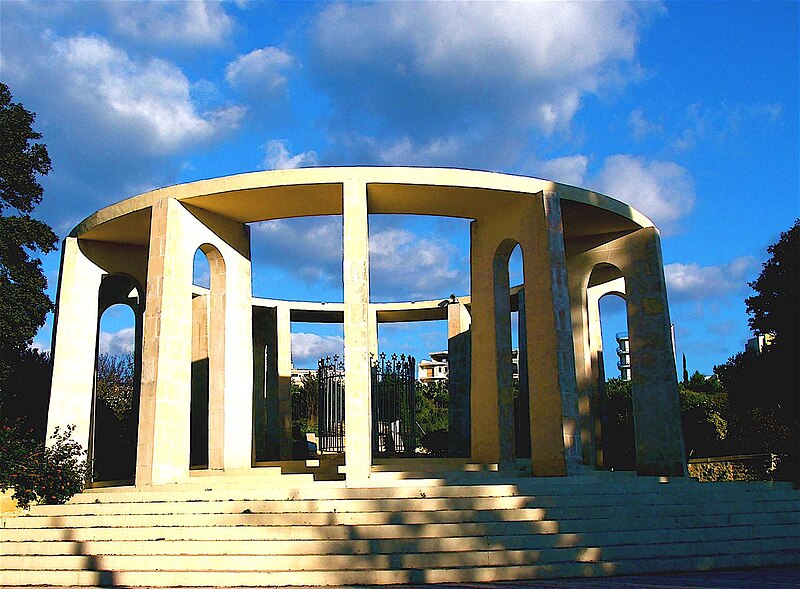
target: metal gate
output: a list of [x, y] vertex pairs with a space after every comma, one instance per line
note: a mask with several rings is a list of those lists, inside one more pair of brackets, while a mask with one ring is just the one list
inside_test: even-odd
[[344, 382], [344, 362], [336, 355], [319, 359], [317, 376], [318, 382], [318, 443], [320, 452], [344, 452], [345, 421]]
[[377, 359], [372, 358], [371, 374], [372, 378], [373, 428], [373, 453], [377, 455], [413, 455], [416, 447], [416, 410], [415, 387], [416, 381], [414, 357], [394, 354], [388, 358], [382, 352]]

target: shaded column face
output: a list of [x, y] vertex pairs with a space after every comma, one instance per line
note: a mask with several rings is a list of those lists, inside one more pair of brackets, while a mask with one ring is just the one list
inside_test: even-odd
[[624, 238], [629, 258], [620, 267], [625, 275], [628, 292], [628, 322], [631, 364], [633, 408], [636, 440], [637, 473], [644, 475], [686, 476], [686, 467], [677, 384], [677, 379], [660, 245], [657, 230], [646, 227]]
[[553, 307], [553, 318], [555, 329], [558, 380], [562, 403], [562, 414], [565, 455], [569, 469], [574, 470], [582, 460], [581, 441], [578, 427], [579, 419], [576, 376], [574, 360], [573, 333], [564, 236], [559, 194], [546, 191], [543, 195], [544, 212], [546, 217], [547, 245], [551, 277], [551, 296]]
[[85, 449], [89, 449], [95, 366], [95, 357], [98, 323], [98, 294], [103, 271], [83, 253], [76, 238], [66, 238], [63, 244], [61, 273], [59, 282], [58, 311], [55, 322], [53, 372], [48, 418], [47, 439], [51, 437], [56, 427], [63, 430], [71, 424], [76, 425], [72, 438], [80, 443]]
[[370, 476], [372, 449], [371, 422], [370, 358], [371, 338], [369, 299], [369, 265], [367, 196], [366, 183], [349, 181], [343, 184], [343, 261], [344, 307], [345, 371], [345, 468], [348, 481], [364, 480]]
[[459, 302], [448, 304], [448, 354], [449, 376], [448, 385], [449, 389], [448, 406], [449, 455], [453, 457], [468, 457], [470, 453], [471, 442], [470, 427], [470, 394], [471, 372], [471, 317], [465, 305]]

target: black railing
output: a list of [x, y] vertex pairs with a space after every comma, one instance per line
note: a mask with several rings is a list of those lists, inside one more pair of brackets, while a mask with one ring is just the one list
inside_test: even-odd
[[415, 387], [416, 389], [415, 359], [411, 356], [393, 354], [390, 358], [383, 353], [377, 358], [372, 357], [372, 410], [373, 454], [380, 455], [411, 455], [415, 454], [417, 433]]
[[319, 359], [317, 376], [318, 384], [318, 435], [319, 451], [324, 452], [344, 452], [345, 421], [344, 380], [344, 362], [337, 355]]

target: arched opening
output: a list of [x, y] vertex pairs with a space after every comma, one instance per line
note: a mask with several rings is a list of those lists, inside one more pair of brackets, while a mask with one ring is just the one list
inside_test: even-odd
[[98, 337], [96, 349], [95, 380], [91, 425], [90, 454], [92, 461], [92, 483], [132, 484], [135, 476], [138, 424], [141, 365], [142, 319], [141, 290], [134, 279], [126, 275], [107, 275], [103, 280], [100, 287]]
[[[526, 398], [521, 398], [518, 375], [515, 378], [514, 343], [519, 343], [519, 289], [515, 289], [515, 300], [512, 305], [512, 280], [519, 279], [524, 285], [523, 266], [523, 253], [518, 243], [511, 239], [506, 239], [498, 246], [494, 259], [495, 345], [497, 376], [496, 374], [500, 453], [500, 463], [506, 468], [515, 466], [518, 450], [525, 450], [527, 436], [527, 452], [530, 456], [530, 437], [523, 432], [529, 429], [529, 405]], [[517, 347], [517, 359], [520, 352]]]
[[[468, 457], [470, 452], [470, 352], [469, 315], [459, 298], [469, 294], [469, 263], [470, 223], [468, 219], [420, 214], [380, 214], [369, 214], [369, 273], [370, 301], [377, 309], [375, 332], [376, 343], [371, 349], [375, 362], [372, 375], [373, 457], [390, 461], [392, 456], [445, 457]], [[384, 311], [382, 303], [403, 302], [404, 310]], [[435, 301], [433, 308], [425, 311], [414, 307], [420, 301]]]
[[634, 423], [630, 379], [631, 374], [630, 357], [627, 344], [628, 320], [625, 280], [618, 268], [609, 264], [600, 264], [594, 268], [589, 278], [588, 289], [590, 328], [590, 347], [592, 355], [592, 371], [596, 384], [591, 401], [591, 409], [594, 426], [595, 455], [598, 466], [615, 470], [636, 470]]
[[205, 243], [197, 249], [194, 256], [191, 299], [192, 313], [190, 432], [190, 468], [222, 468], [222, 457], [224, 406], [224, 329], [225, 282], [224, 261], [221, 254], [214, 246]]
[[[289, 460], [314, 459], [314, 431], [318, 429], [314, 392], [316, 371], [319, 359], [337, 354], [340, 361], [343, 329], [342, 309], [330, 314], [325, 307], [297, 314], [283, 305], [274, 306], [273, 300], [301, 300], [308, 303], [341, 303], [344, 295], [342, 270], [343, 258], [343, 218], [340, 213], [303, 217], [275, 219], [250, 223], [253, 295], [267, 300], [253, 308], [253, 436], [254, 458], [256, 466], [266, 466], [279, 460], [285, 470]], [[318, 439], [316, 450], [323, 449]]]
[[514, 408], [515, 452], [517, 458], [531, 458], [530, 425], [530, 404], [529, 383], [527, 371], [527, 357], [525, 297], [523, 259], [521, 246], [516, 245], [509, 258], [509, 274], [512, 370], [512, 375], [514, 391]]

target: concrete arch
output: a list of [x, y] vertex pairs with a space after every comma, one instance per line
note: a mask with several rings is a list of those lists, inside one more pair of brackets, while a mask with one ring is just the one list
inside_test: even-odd
[[[351, 167], [258, 172], [162, 188], [107, 206], [78, 224], [64, 243], [55, 339], [54, 398], [50, 414], [52, 425], [76, 422], [78, 435], [88, 435], [84, 410], [92, 363], [69, 347], [96, 339], [96, 322], [80, 324], [98, 310], [84, 300], [98, 286], [103, 275], [128, 269], [144, 287], [143, 356], [137, 485], [183, 482], [188, 478], [191, 345], [192, 321], [191, 255], [202, 245], [223, 263], [224, 288], [209, 289], [209, 308], [216, 306], [224, 328], [218, 332], [222, 359], [214, 376], [222, 392], [222, 413], [216, 416], [222, 445], [213, 465], [226, 471], [250, 468], [253, 461], [253, 305], [251, 287], [249, 222], [325, 214], [343, 215], [343, 301], [339, 303], [345, 336], [347, 439], [345, 475], [355, 481], [369, 478], [371, 470], [369, 380], [369, 358], [379, 317], [396, 316], [400, 308], [381, 307], [369, 301], [368, 214], [419, 214], [470, 218], [470, 292], [448, 307], [449, 335], [470, 333], [464, 357], [469, 359], [469, 412], [469, 441], [472, 461], [503, 464], [496, 408], [498, 396], [495, 261], [513, 242], [523, 248], [526, 363], [532, 391], [531, 406], [532, 472], [537, 475], [562, 475], [574, 471], [582, 460], [584, 414], [578, 402], [591, 377], [585, 279], [599, 263], [613, 264], [624, 274], [631, 317], [631, 352], [653, 368], [642, 382], [634, 382], [642, 407], [655, 407], [652, 423], [643, 418], [654, 439], [642, 440], [640, 472], [672, 474], [683, 469], [675, 438], [676, 380], [669, 377], [669, 322], [657, 231], [646, 217], [627, 205], [604, 195], [542, 179], [468, 170], [421, 168]], [[283, 301], [273, 307], [285, 310], [275, 329], [288, 324], [294, 303]]]

